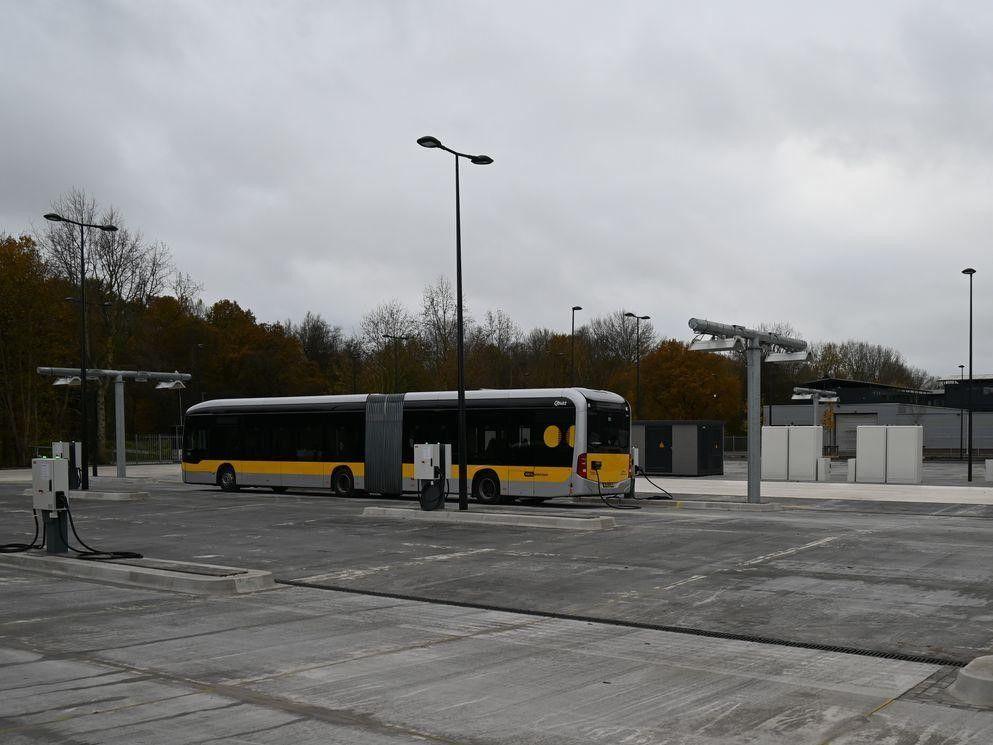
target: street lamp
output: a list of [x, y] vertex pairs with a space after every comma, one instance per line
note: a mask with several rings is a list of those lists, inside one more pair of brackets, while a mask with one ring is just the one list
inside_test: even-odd
[[650, 315], [638, 315], [627, 311], [624, 315], [628, 317], [636, 318], [636, 399], [635, 410], [638, 416], [641, 416], [640, 403], [640, 320], [650, 320]]
[[958, 394], [960, 405], [960, 449], [959, 460], [964, 460], [964, 398], [963, 394], [964, 382], [964, 364], [959, 364], [958, 366], [960, 370], [960, 386], [958, 390]]
[[383, 334], [384, 339], [392, 340], [394, 343], [394, 392], [399, 392], [399, 348], [400, 342], [409, 340], [412, 337], [405, 335]]
[[66, 218], [56, 213], [49, 213], [44, 215], [45, 219], [54, 222], [62, 222], [80, 227], [80, 295], [79, 299], [80, 313], [80, 346], [81, 350], [80, 379], [81, 458], [81, 490], [88, 490], [89, 484], [87, 469], [88, 462], [86, 384], [87, 377], [86, 366], [86, 315], [85, 284], [85, 228], [94, 228], [107, 232], [116, 232], [119, 228], [110, 224], [103, 225], [86, 223]]
[[576, 311], [584, 310], [581, 306], [575, 305], [571, 308], [572, 313], [571, 336], [571, 366], [570, 385], [575, 388], [575, 315]]
[[961, 272], [969, 277], [969, 359], [968, 363], [969, 369], [969, 379], [968, 400], [969, 418], [966, 451], [967, 449], [967, 480], [972, 483], [973, 477], [972, 469], [973, 451], [973, 344], [973, 276], [977, 271], [973, 268], [966, 268]]
[[465, 387], [464, 336], [462, 275], [460, 212], [460, 159], [464, 158], [477, 165], [487, 165], [493, 163], [493, 159], [485, 155], [470, 155], [453, 150], [445, 146], [434, 136], [421, 136], [416, 142], [423, 147], [441, 149], [453, 155], [455, 162], [455, 202], [456, 224], [456, 283], [457, 305], [457, 356], [458, 378], [458, 442], [459, 476], [459, 511], [468, 511], [467, 476], [467, 441]]

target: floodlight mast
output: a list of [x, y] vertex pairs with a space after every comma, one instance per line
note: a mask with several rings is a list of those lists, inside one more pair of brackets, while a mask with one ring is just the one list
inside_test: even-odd
[[[747, 379], [747, 423], [748, 503], [761, 503], [761, 366], [764, 354], [773, 346], [786, 352], [776, 354], [775, 362], [801, 361], [809, 355], [807, 342], [771, 332], [756, 330], [738, 325], [719, 323], [693, 317], [688, 322], [690, 328], [697, 334], [705, 334], [722, 339], [730, 344], [744, 342], [745, 348]], [[728, 351], [711, 346], [709, 350], [702, 344], [690, 347], [704, 351]]]

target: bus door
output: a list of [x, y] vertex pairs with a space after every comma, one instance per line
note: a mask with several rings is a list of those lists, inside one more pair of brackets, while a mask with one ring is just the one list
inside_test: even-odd
[[[504, 494], [509, 494], [510, 479], [507, 452], [508, 429], [510, 425], [507, 412], [497, 409], [470, 409], [467, 414], [468, 463], [470, 483], [480, 469], [492, 470], [496, 474]], [[453, 477], [457, 475], [457, 467], [452, 471]]]
[[509, 417], [507, 458], [509, 483], [506, 493], [513, 497], [534, 497], [535, 470], [534, 449], [534, 415], [530, 412], [514, 412]]

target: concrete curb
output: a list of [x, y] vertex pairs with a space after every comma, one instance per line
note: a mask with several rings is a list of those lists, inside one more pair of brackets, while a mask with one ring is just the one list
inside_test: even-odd
[[575, 517], [517, 513], [445, 510], [423, 511], [418, 509], [369, 506], [364, 508], [361, 516], [368, 517], [401, 519], [405, 520], [441, 523], [496, 525], [574, 530], [601, 530], [614, 528], [616, 524], [614, 518], [609, 516], [591, 516]]
[[[85, 491], [70, 491], [69, 496], [70, 504], [74, 501], [141, 501], [149, 498], [149, 493], [146, 491], [104, 491], [89, 490]], [[26, 496], [33, 496], [32, 490], [27, 489], [22, 493]]]
[[[670, 500], [651, 499], [643, 497], [635, 500], [628, 499], [620, 500], [622, 505], [635, 504], [642, 506], [694, 510], [715, 510], [764, 512], [781, 511], [786, 508], [782, 504], [766, 502], [758, 503], [719, 501], [715, 500], [682, 500], [678, 499]], [[572, 502], [583, 504], [603, 504], [599, 497], [587, 497], [574, 497]]]
[[974, 705], [993, 708], [993, 655], [977, 657], [960, 670], [954, 683], [950, 686], [949, 690], [956, 698]]
[[[255, 592], [276, 587], [271, 573], [266, 571], [173, 561], [160, 563], [177, 567], [181, 571], [171, 571], [167, 569], [123, 563], [119, 561], [92, 561], [60, 556], [29, 552], [17, 554], [0, 554], [0, 566], [7, 566], [52, 575], [91, 581], [200, 595], [229, 595]], [[197, 569], [217, 572], [225, 570], [232, 573], [223, 576], [194, 574]], [[125, 560], [139, 562], [144, 560]]]

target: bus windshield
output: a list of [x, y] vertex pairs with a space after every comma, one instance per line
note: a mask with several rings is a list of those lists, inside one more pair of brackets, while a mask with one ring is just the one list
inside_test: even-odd
[[626, 405], [590, 401], [588, 405], [587, 423], [588, 439], [587, 447], [590, 452], [603, 453], [629, 453], [630, 416]]

